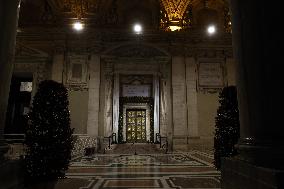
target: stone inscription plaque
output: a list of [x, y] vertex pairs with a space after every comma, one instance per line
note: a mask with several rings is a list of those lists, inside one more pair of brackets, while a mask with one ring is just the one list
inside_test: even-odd
[[220, 63], [200, 63], [199, 66], [199, 71], [198, 75], [199, 85], [201, 87], [206, 87], [210, 88], [223, 87], [224, 83], [223, 78], [223, 71]]
[[87, 82], [87, 69], [88, 57], [84, 55], [70, 55], [68, 58], [68, 66], [67, 79], [67, 83], [70, 84], [86, 84]]
[[125, 97], [132, 97], [137, 96], [146, 97], [150, 97], [151, 95], [151, 85], [123, 85], [122, 90], [122, 96]]

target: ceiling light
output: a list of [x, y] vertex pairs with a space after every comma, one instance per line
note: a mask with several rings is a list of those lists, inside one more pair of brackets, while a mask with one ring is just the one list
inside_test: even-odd
[[140, 34], [142, 31], [142, 26], [139, 24], [135, 24], [133, 28], [134, 32], [138, 34]]
[[216, 33], [216, 27], [213, 25], [209, 25], [207, 29], [207, 33], [210, 35], [212, 35]]
[[169, 30], [174, 31], [178, 31], [182, 29], [181, 24], [181, 20], [178, 18], [173, 18], [170, 22], [168, 28]]
[[169, 26], [169, 29], [172, 31], [176, 31], [181, 30], [181, 27], [179, 26]]
[[73, 23], [73, 29], [77, 31], [80, 31], [84, 29], [84, 28], [83, 24], [79, 21], [75, 21], [77, 22]]

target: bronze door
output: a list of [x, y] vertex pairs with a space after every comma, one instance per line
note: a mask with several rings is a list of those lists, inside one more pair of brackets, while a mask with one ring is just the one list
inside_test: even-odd
[[146, 110], [136, 109], [129, 109], [127, 110], [126, 111], [126, 126], [127, 132], [126, 134], [127, 142], [137, 142], [139, 143], [146, 142]]

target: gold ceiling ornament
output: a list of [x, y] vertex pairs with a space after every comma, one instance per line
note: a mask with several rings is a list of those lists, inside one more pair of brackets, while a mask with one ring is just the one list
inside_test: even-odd
[[175, 20], [180, 20], [182, 19], [185, 12], [186, 11], [188, 6], [191, 1], [189, 0], [161, 0], [162, 4], [164, 7], [168, 15], [170, 21]]
[[228, 6], [224, 6], [224, 11], [223, 9], [224, 15], [224, 28], [227, 33], [232, 33], [232, 29], [231, 16]]
[[209, 0], [205, 0], [203, 1], [204, 7], [205, 8], [209, 8], [208, 1]]
[[[166, 18], [168, 23], [167, 24], [166, 30], [175, 31], [182, 29], [183, 25], [184, 14], [185, 14], [191, 1], [192, 0], [161, 0], [161, 3], [166, 13], [166, 16], [161, 16]], [[161, 20], [161, 25], [165, 25], [165, 21]]]
[[97, 8], [97, 4], [96, 0], [63, 0], [62, 7], [63, 12], [71, 12], [76, 15], [77, 18], [80, 19], [84, 17], [88, 14], [94, 14], [94, 11], [95, 13]]

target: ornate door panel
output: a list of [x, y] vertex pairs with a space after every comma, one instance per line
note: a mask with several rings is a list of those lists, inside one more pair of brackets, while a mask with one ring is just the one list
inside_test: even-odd
[[136, 109], [127, 109], [126, 112], [126, 126], [127, 130], [126, 132], [127, 142], [146, 142], [146, 110]]

